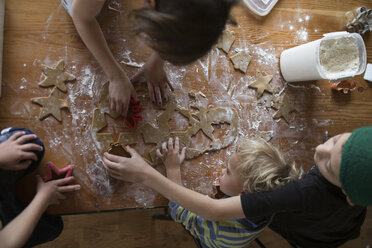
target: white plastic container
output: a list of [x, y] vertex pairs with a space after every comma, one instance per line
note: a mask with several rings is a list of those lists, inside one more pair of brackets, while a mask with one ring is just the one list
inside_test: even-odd
[[[366, 67], [366, 50], [364, 42], [361, 36], [357, 33], [339, 32], [324, 34], [322, 39], [320, 39], [295, 47], [283, 51], [280, 57], [280, 67], [282, 75], [287, 82], [307, 81], [325, 79], [334, 81], [338, 81], [353, 77], [362, 73], [363, 73]], [[320, 64], [320, 53], [319, 48], [322, 40], [334, 38], [339, 38], [341, 37], [354, 37], [356, 40], [358, 52], [359, 68], [351, 73], [345, 74], [340, 73], [341, 77], [337, 77], [331, 76], [329, 72], [325, 71], [324, 67]]]
[[263, 16], [267, 15], [271, 10], [277, 2], [279, 0], [244, 0], [244, 2], [251, 11], [258, 15]]

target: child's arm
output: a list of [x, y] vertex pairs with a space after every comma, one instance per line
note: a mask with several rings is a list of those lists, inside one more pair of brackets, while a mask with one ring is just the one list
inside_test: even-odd
[[177, 136], [173, 145], [173, 139], [169, 137], [168, 143], [166, 142], [165, 141], [162, 145], [162, 154], [158, 148], [156, 152], [156, 153], [162, 160], [166, 168], [167, 177], [174, 182], [182, 186], [182, 181], [180, 169], [180, 165], [181, 165], [185, 158], [185, 154], [186, 148], [185, 146], [182, 150], [180, 154], [179, 149], [179, 139]]
[[115, 59], [109, 48], [96, 18], [96, 17], [100, 12], [104, 4], [104, 1], [89, 0], [74, 0], [72, 8], [72, 19], [81, 38], [87, 47], [97, 60], [103, 69], [110, 81], [109, 89], [111, 108], [121, 114], [126, 116], [131, 95], [136, 98], [136, 93], [127, 75]]
[[0, 239], [1, 247], [12, 247], [10, 248], [21, 247], [25, 244], [32, 233], [41, 216], [50, 204], [58, 204], [60, 200], [62, 200], [66, 198], [63, 193], [75, 191], [80, 189], [80, 185], [74, 185], [62, 186], [73, 182], [74, 177], [72, 177], [55, 180], [44, 183], [41, 178], [37, 176], [38, 183], [37, 184], [37, 194], [29, 205], [24, 209], [22, 213], [13, 220], [0, 231]]
[[125, 181], [141, 183], [155, 190], [171, 201], [176, 203], [204, 218], [208, 220], [223, 220], [243, 218], [245, 217], [242, 207], [240, 196], [237, 196], [219, 200], [213, 199], [205, 195], [195, 192], [169, 180], [152, 167], [148, 165], [136, 151], [128, 146], [126, 146], [126, 150], [131, 154], [131, 158], [126, 158], [106, 153], [104, 155], [104, 163], [110, 174], [116, 179]]

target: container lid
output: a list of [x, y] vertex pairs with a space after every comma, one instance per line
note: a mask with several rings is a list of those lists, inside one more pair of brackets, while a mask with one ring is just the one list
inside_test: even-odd
[[244, 2], [251, 11], [258, 15], [263, 16], [267, 15], [271, 10], [277, 2], [279, 0], [244, 0]]

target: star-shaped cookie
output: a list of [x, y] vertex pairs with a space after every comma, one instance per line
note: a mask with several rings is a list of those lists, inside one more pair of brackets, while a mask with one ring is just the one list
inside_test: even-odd
[[43, 97], [33, 98], [32, 97], [31, 102], [38, 104], [42, 106], [39, 117], [40, 120], [42, 120], [48, 116], [49, 115], [50, 115], [54, 116], [57, 120], [61, 122], [62, 118], [61, 113], [61, 108], [68, 108], [68, 106], [67, 101], [58, 98], [58, 91], [56, 87], [52, 90], [52, 91], [50, 95], [47, 97]]
[[256, 80], [252, 83], [247, 86], [249, 87], [258, 89], [257, 90], [257, 96], [259, 99], [262, 95], [264, 91], [266, 91], [270, 93], [272, 93], [272, 88], [269, 84], [273, 77], [272, 75], [262, 76], [261, 72], [257, 71], [256, 74]]
[[277, 118], [283, 117], [288, 124], [289, 122], [289, 114], [295, 110], [294, 106], [289, 103], [287, 98], [286, 95], [284, 95], [279, 103], [276, 103], [271, 106], [276, 109], [277, 109], [276, 113], [273, 116], [274, 119], [279, 119]]
[[54, 68], [44, 65], [41, 66], [42, 69], [46, 77], [43, 81], [39, 83], [39, 86], [46, 87], [52, 86], [56, 86], [57, 88], [63, 92], [67, 92], [67, 88], [65, 84], [66, 81], [70, 81], [75, 79], [75, 76], [66, 72], [64, 72], [64, 61], [60, 60]]

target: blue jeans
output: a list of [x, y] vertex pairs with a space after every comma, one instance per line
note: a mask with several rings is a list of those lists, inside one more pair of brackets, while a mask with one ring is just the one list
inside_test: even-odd
[[[23, 177], [36, 169], [40, 163], [44, 155], [44, 148], [43, 151], [32, 151], [37, 155], [38, 160], [31, 163], [29, 167], [23, 170], [13, 171], [0, 170], [0, 217], [3, 226], [5, 226], [21, 213], [25, 208], [26, 206], [16, 199], [14, 187], [16, 183]], [[61, 217], [51, 215], [43, 214], [29, 239], [24, 247], [30, 247], [53, 240], [59, 236], [63, 229], [63, 222]], [[23, 131], [27, 134], [35, 134], [31, 130], [23, 128], [9, 128], [1, 131], [0, 136], [0, 143], [4, 142], [17, 132]], [[39, 137], [34, 140], [29, 141], [25, 143], [34, 143], [44, 147], [43, 143]]]

